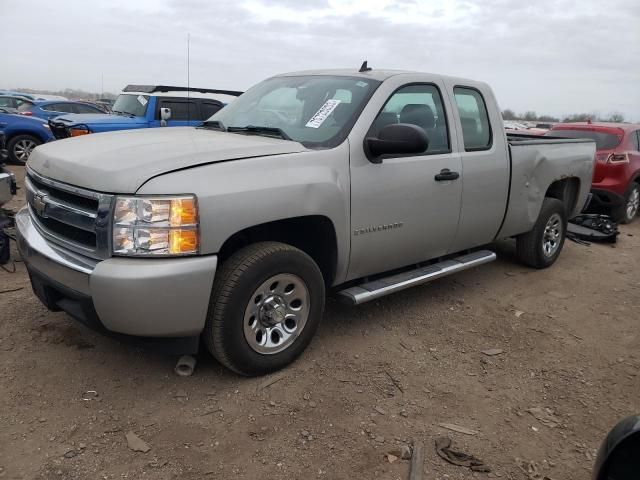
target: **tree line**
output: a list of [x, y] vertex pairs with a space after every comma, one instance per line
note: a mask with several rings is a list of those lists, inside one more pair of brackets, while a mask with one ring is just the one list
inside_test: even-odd
[[594, 113], [580, 113], [567, 115], [561, 118], [548, 115], [539, 115], [534, 111], [529, 111], [519, 114], [515, 113], [513, 110], [505, 109], [502, 114], [504, 120], [520, 120], [546, 122], [584, 122], [588, 121], [613, 122], [619, 123], [625, 121], [625, 118], [623, 114], [615, 111], [608, 116], [600, 116]]
[[109, 92], [99, 93], [95, 93], [77, 89], [73, 89], [67, 88], [63, 90], [42, 90], [26, 88], [16, 88], [10, 90], [26, 93], [38, 94], [36, 93], [62, 96], [70, 99], [87, 100], [95, 100], [101, 98], [115, 99], [117, 95]]

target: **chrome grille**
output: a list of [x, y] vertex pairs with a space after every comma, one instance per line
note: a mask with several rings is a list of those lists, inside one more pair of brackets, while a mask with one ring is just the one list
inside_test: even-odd
[[71, 250], [93, 258], [100, 259], [109, 258], [111, 251], [111, 231], [110, 227], [111, 209], [113, 195], [105, 194], [72, 186], [43, 177], [27, 167], [25, 183], [30, 214], [38, 230], [49, 240]]

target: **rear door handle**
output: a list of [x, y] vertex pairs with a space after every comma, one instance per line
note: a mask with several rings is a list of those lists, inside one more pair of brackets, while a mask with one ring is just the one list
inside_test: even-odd
[[434, 179], [437, 181], [449, 181], [458, 179], [460, 175], [459, 174], [458, 172], [454, 172], [449, 170], [449, 169], [444, 168], [446, 169], [442, 169], [440, 173], [435, 175]]

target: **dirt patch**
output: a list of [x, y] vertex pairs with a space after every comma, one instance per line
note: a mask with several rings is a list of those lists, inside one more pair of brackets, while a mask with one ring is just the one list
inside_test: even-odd
[[[498, 262], [351, 309], [330, 300], [319, 333], [301, 359], [276, 377], [245, 379], [231, 374], [203, 354], [193, 377], [181, 378], [172, 373], [176, 358], [162, 356], [94, 334], [62, 313], [49, 313], [33, 296], [23, 264], [17, 262], [14, 275], [0, 270], [0, 290], [24, 288], [0, 294], [0, 478], [44, 479], [129, 478], [177, 479], [408, 478], [409, 461], [398, 459], [390, 463], [387, 453], [416, 438], [425, 443], [427, 479], [495, 478], [526, 479], [520, 466], [534, 462], [540, 472], [554, 479], [588, 479], [596, 448], [608, 429], [622, 416], [640, 412], [640, 345], [638, 319], [640, 301], [640, 222], [624, 227], [616, 247], [568, 243], [557, 265], [545, 271], [532, 271], [515, 263], [511, 242], [497, 244]], [[433, 439], [445, 435], [453, 438], [456, 449], [480, 458], [494, 470], [491, 474], [475, 473], [437, 457]], [[131, 431], [151, 448], [146, 454], [130, 449], [125, 436]], [[452, 424], [466, 430], [466, 434], [439, 425]]]

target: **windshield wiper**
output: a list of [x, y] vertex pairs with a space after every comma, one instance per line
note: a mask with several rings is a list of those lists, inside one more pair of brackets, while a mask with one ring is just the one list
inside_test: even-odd
[[227, 131], [226, 127], [224, 125], [221, 121], [217, 120], [208, 120], [210, 121], [205, 121], [200, 125], [203, 127], [207, 128], [207, 127], [222, 131]]
[[131, 117], [135, 117], [136, 116], [128, 112], [120, 111], [116, 110], [112, 110], [112, 112], [117, 114], [119, 115], [123, 115]]
[[228, 127], [227, 130], [229, 132], [234, 132], [251, 133], [260, 135], [271, 136], [271, 137], [276, 136], [281, 138], [285, 140], [291, 140], [291, 138], [281, 129], [277, 127], [257, 126], [252, 125], [248, 125], [243, 127]]

